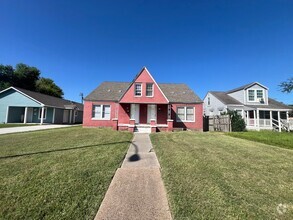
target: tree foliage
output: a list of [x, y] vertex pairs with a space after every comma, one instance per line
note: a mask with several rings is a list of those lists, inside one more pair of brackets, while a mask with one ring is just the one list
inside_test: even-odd
[[63, 92], [61, 88], [55, 84], [52, 79], [40, 77], [41, 73], [40, 70], [35, 67], [29, 66], [25, 64], [20, 63], [16, 65], [15, 69], [10, 65], [0, 65], [0, 91], [9, 87], [12, 86], [18, 87], [29, 90], [34, 91], [61, 98], [63, 96]]
[[229, 116], [230, 114], [231, 122], [231, 126], [232, 132], [238, 132], [245, 131], [246, 126], [245, 123], [244, 119], [236, 112], [238, 111], [228, 111]]
[[41, 78], [36, 81], [36, 91], [41, 93], [49, 95], [58, 97], [62, 97], [64, 95], [62, 89], [57, 86], [52, 79], [46, 78], [41, 77]]
[[285, 93], [291, 93], [293, 90], [293, 77], [290, 78], [286, 81], [282, 82], [279, 86], [281, 87], [281, 91]]

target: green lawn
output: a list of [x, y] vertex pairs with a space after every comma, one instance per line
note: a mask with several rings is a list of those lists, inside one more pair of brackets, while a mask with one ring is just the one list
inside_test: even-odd
[[13, 124], [0, 124], [0, 129], [3, 128], [18, 127], [27, 126], [31, 126], [40, 125], [38, 124], [26, 124], [20, 123], [22, 124], [15, 123], [11, 123]]
[[[293, 151], [291, 150], [267, 145], [227, 136], [221, 133], [215, 133], [175, 132], [177, 133], [157, 133], [151, 135], [152, 142], [162, 168], [162, 177], [165, 184], [172, 213], [174, 219], [182, 220], [183, 219], [293, 219]], [[278, 212], [278, 205], [280, 213]], [[285, 211], [284, 206], [287, 207]]]
[[116, 170], [121, 164], [126, 153], [132, 137], [132, 133], [112, 131], [111, 129], [102, 129], [75, 127], [52, 130], [4, 135], [0, 135], [0, 174], [1, 178], [0, 191], [0, 219], [93, 219]]
[[282, 132], [264, 131], [249, 131], [247, 132], [235, 132], [225, 133], [228, 135], [234, 137], [250, 140], [259, 142], [271, 145], [279, 146], [284, 148], [293, 149], [293, 134], [291, 131], [290, 133], [286, 132]]

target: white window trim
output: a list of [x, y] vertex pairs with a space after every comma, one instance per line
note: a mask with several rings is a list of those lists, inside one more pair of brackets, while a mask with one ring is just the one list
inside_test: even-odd
[[[47, 113], [47, 109], [45, 106], [44, 111], [44, 116], [43, 120], [46, 120]], [[41, 120], [41, 117], [40, 117], [42, 110], [42, 108], [39, 108], [38, 117], [39, 120]]]
[[[176, 109], [176, 122], [195, 122], [195, 107], [190, 106], [177, 106]], [[187, 108], [191, 108], [192, 107], [193, 109], [193, 120], [186, 120], [187, 116]], [[185, 119], [184, 120], [180, 120], [177, 113], [178, 112], [177, 109], [180, 108], [184, 108], [184, 113], [185, 117], [184, 117]]]
[[[93, 104], [92, 107], [92, 115], [93, 113], [93, 107], [96, 106], [100, 105], [101, 107], [100, 118], [92, 117], [92, 120], [102, 120], [107, 121], [111, 120], [111, 105], [109, 104]], [[103, 106], [110, 106], [110, 115], [109, 119], [103, 118], [102, 117], [103, 110]]]
[[[146, 83], [146, 97], [154, 97], [154, 83]], [[147, 84], [152, 84], [152, 96], [148, 96], [147, 93]]]
[[[257, 90], [261, 90], [263, 94], [263, 101], [266, 102], [265, 95], [265, 90], [263, 89], [247, 89], [247, 102], [258, 102], [257, 94]], [[254, 100], [249, 100], [249, 91], [254, 91]]]
[[[134, 96], [137, 97], [142, 97], [143, 91], [143, 84], [141, 83], [135, 83], [134, 86]], [[141, 95], [136, 95], [136, 86], [137, 84], [141, 85]]]

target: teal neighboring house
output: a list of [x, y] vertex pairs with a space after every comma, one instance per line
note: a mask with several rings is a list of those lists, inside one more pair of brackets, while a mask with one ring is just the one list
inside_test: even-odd
[[37, 123], [44, 124], [42, 123], [57, 124], [69, 124], [82, 123], [83, 113], [83, 104], [59, 98], [15, 87], [10, 87], [0, 92], [0, 123]]

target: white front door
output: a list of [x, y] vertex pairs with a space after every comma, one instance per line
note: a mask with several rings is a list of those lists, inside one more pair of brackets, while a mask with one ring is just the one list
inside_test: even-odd
[[153, 105], [148, 105], [147, 112], [147, 123], [150, 123], [150, 120], [153, 119], [157, 120], [157, 106], [152, 104]]
[[139, 113], [140, 107], [139, 109], [139, 104], [131, 104], [131, 119], [135, 119], [135, 123], [139, 123]]

